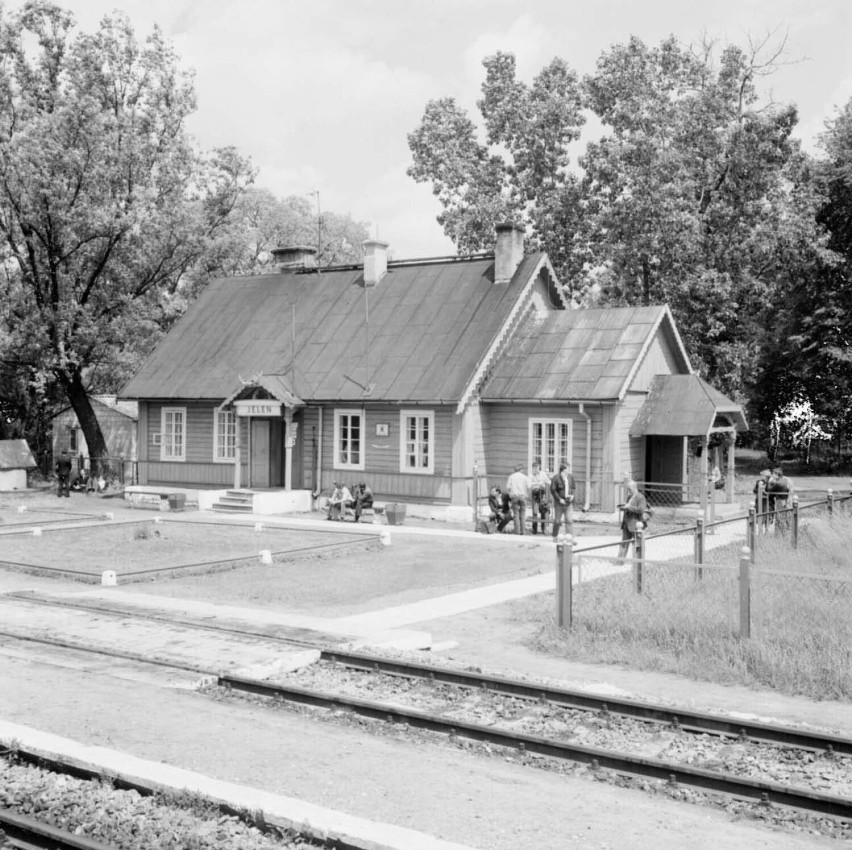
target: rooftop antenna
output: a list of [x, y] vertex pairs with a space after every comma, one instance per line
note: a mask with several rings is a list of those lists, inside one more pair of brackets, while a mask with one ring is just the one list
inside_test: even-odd
[[362, 397], [370, 397], [375, 387], [375, 383], [370, 382], [369, 353], [369, 288], [365, 284], [364, 289], [365, 323], [364, 326], [364, 357], [365, 379], [366, 383], [363, 383], [345, 374], [342, 376], [347, 380], [362, 388]]
[[320, 199], [320, 190], [316, 190], [307, 194], [310, 196], [316, 196], [317, 212], [317, 270], [321, 275], [321, 251], [322, 245], [321, 241], [322, 229], [322, 225]]

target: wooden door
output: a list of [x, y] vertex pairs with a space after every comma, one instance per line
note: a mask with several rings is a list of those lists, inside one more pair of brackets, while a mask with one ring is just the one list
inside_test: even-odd
[[270, 420], [258, 419], [251, 419], [251, 452], [250, 487], [266, 488], [270, 486]]
[[284, 483], [284, 425], [283, 420], [269, 420], [270, 445], [269, 466], [269, 487], [282, 487]]

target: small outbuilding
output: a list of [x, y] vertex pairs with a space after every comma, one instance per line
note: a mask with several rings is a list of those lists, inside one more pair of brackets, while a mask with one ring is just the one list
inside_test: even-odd
[[14, 491], [27, 489], [27, 471], [36, 468], [37, 465], [26, 440], [22, 439], [12, 439], [10, 440], [0, 440], [0, 491]]

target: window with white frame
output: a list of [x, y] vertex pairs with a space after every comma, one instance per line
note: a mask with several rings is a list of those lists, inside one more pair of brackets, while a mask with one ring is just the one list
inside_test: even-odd
[[572, 448], [572, 421], [568, 419], [529, 419], [529, 461], [530, 467], [535, 463], [540, 464], [542, 471], [550, 475], [558, 473], [560, 462], [565, 461], [571, 464]]
[[236, 449], [237, 418], [233, 410], [223, 410], [215, 409], [214, 414], [214, 462], [231, 462], [235, 461]]
[[400, 414], [400, 471], [406, 473], [432, 474], [434, 470], [434, 455], [435, 445], [434, 422], [434, 413], [430, 411], [419, 411], [403, 410]]
[[362, 410], [335, 410], [334, 427], [334, 468], [360, 470], [364, 470], [364, 418]]
[[161, 414], [161, 434], [160, 459], [164, 461], [184, 461], [186, 448], [186, 408], [170, 407], [163, 407]]

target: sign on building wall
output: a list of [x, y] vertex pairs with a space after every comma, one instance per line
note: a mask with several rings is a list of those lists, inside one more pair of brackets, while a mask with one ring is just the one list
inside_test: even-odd
[[282, 403], [277, 401], [259, 400], [249, 399], [251, 400], [238, 400], [234, 402], [237, 415], [243, 417], [280, 417], [281, 413]]

